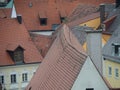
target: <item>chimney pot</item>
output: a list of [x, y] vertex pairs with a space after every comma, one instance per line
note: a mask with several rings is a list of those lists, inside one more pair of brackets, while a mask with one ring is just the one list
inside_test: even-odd
[[100, 4], [100, 20], [102, 24], [105, 19], [105, 4]]

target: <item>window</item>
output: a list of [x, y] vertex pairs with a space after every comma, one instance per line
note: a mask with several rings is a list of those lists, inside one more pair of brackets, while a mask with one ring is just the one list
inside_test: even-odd
[[0, 77], [0, 83], [3, 84], [4, 84], [4, 76], [2, 74]]
[[7, 52], [8, 52], [11, 58], [16, 64], [20, 64], [24, 63], [24, 49], [20, 46], [19, 46], [14, 50], [15, 49], [11, 50], [8, 48]]
[[17, 63], [23, 63], [24, 56], [23, 53], [23, 49], [19, 47], [20, 48], [17, 48], [14, 52], [14, 61]]
[[86, 90], [94, 90], [94, 88], [86, 88]]
[[115, 71], [115, 77], [119, 77], [119, 69], [116, 68]]
[[16, 74], [11, 74], [11, 83], [16, 83]]
[[112, 67], [108, 67], [108, 72], [110, 77], [112, 74]]
[[116, 56], [120, 56], [120, 44], [118, 43], [112, 43], [113, 48], [112, 46], [113, 50], [113, 55]]
[[22, 81], [24, 82], [28, 81], [28, 74], [27, 73], [23, 73], [22, 76]]
[[60, 19], [62, 24], [65, 20], [65, 17], [61, 17]]
[[40, 25], [47, 25], [47, 18], [40, 18]]
[[7, 5], [11, 0], [0, 0], [0, 7], [3, 7]]

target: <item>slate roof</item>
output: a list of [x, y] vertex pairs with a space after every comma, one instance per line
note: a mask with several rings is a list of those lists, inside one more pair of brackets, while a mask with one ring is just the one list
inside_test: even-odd
[[[111, 23], [109, 26], [107, 25], [106, 30], [104, 31], [104, 33], [112, 34], [117, 29], [120, 24], [120, 8], [114, 8], [109, 12], [106, 21], [104, 22], [105, 24]], [[111, 18], [112, 20], [110, 21]], [[107, 21], [108, 21], [108, 22]], [[106, 22], [107, 22], [107, 23]]]
[[81, 45], [82, 45], [86, 42], [86, 38], [87, 34], [85, 30], [93, 30], [93, 28], [85, 26], [73, 26], [75, 27], [71, 27], [70, 29], [78, 40]]
[[115, 62], [119, 62], [120, 64], [120, 57], [118, 56], [114, 56], [113, 53], [114, 50], [113, 49], [112, 43], [120, 43], [120, 24], [118, 27], [113, 33], [111, 37], [108, 41], [107, 43], [103, 48], [103, 54], [104, 58], [108, 59], [106, 60], [111, 60]]
[[70, 90], [73, 84], [76, 79], [77, 75], [78, 75], [80, 70], [81, 70], [82, 66], [84, 63], [87, 57], [87, 56], [82, 47], [75, 38], [73, 34], [70, 32], [68, 27], [64, 25], [64, 26], [57, 36], [57, 37], [53, 43], [46, 56], [41, 64], [37, 70], [35, 74], [26, 89], [27, 90], [29, 90], [31, 87], [31, 90]]
[[40, 53], [37, 49], [33, 42], [32, 41], [30, 37], [28, 32], [25, 27], [24, 24], [19, 24], [16, 19], [3, 18], [1, 19], [0, 17], [0, 66], [7, 65], [14, 65], [14, 63], [7, 51], [8, 50], [13, 50], [19, 46], [21, 46], [24, 50], [24, 62], [27, 63], [31, 63], [40, 62], [42, 61], [42, 57]]
[[[23, 18], [23, 20], [28, 31], [29, 30], [51, 30], [52, 26], [52, 24], [59, 24], [61, 23], [60, 19], [60, 15], [63, 16], [68, 16], [79, 3], [83, 3], [84, 5], [81, 5], [85, 8], [86, 6], [85, 4], [91, 4], [98, 5], [103, 2], [107, 3], [111, 3], [115, 1], [113, 0], [101, 0], [97, 1], [95, 0], [91, 0], [91, 2], [88, 1], [90, 0], [29, 0], [31, 1], [27, 0], [16, 0], [14, 1], [16, 8], [17, 14], [21, 14]], [[38, 14], [39, 13], [41, 12], [46, 12], [46, 16], [48, 21], [46, 26], [41, 26], [39, 21]], [[86, 13], [90, 12], [88, 11], [92, 9], [87, 10], [85, 9]], [[30, 4], [33, 7], [29, 7]], [[83, 12], [83, 9], [82, 10]]]

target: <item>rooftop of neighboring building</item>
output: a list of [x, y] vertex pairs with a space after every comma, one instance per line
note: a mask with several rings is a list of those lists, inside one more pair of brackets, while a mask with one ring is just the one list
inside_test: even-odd
[[18, 50], [22, 50], [24, 52], [23, 61], [24, 65], [26, 63], [32, 63], [41, 62], [43, 58], [42, 57], [40, 53], [37, 49], [33, 42], [32, 41], [30, 36], [27, 30], [24, 25], [25, 24], [19, 24], [16, 19], [4, 18], [0, 18], [0, 66], [9, 65], [15, 65], [15, 60], [14, 62], [13, 56], [14, 52], [18, 49]]
[[[67, 26], [64, 26], [57, 36], [48, 52], [40, 66], [37, 70], [36, 74], [35, 74], [27, 87], [27, 89], [25, 90], [29, 90], [29, 88], [34, 89], [42, 89], [49, 90], [50, 88], [53, 89], [57, 90], [59, 89], [63, 90], [63, 87], [65, 90], [67, 89], [71, 89], [72, 86], [74, 82], [75, 81], [80, 69], [81, 69], [83, 64], [85, 61], [87, 57], [86, 54], [83, 49], [70, 31], [69, 31]], [[67, 78], [66, 76], [67, 74]]]
[[[43, 30], [50, 30], [52, 29], [52, 25], [57, 24], [57, 25], [61, 24], [61, 19], [64, 17], [66, 22], [66, 18], [73, 10], [74, 12], [74, 8], [80, 3], [84, 5], [80, 5], [85, 8], [87, 6], [84, 4], [91, 4], [98, 5], [103, 2], [106, 3], [112, 3], [115, 1], [113, 0], [106, 0], [108, 1], [104, 0], [93, 0], [90, 2], [86, 0], [30, 0], [32, 1], [26, 0], [16, 0], [14, 1], [16, 8], [17, 14], [21, 14], [23, 18], [23, 20], [27, 29], [27, 30], [31, 31], [36, 30], [34, 31]], [[44, 17], [45, 18], [47, 18], [47, 22], [46, 25], [40, 25], [40, 23], [39, 19]]]

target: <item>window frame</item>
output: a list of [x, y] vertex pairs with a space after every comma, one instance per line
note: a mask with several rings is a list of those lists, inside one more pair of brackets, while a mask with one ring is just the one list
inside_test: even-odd
[[[112, 76], [112, 67], [110, 66], [108, 66], [108, 76]], [[109, 71], [111, 67], [111, 74]]]
[[26, 72], [22, 73], [22, 82], [28, 82], [28, 74], [29, 73]]
[[[17, 82], [17, 74], [11, 74], [10, 77], [11, 81], [10, 79], [11, 83], [12, 84], [16, 84]], [[15, 77], [14, 78], [14, 76], [15, 76]]]
[[[115, 70], [115, 78], [119, 78], [119, 69], [118, 68], [113, 69]], [[117, 72], [117, 74], [116, 74], [116, 70], [118, 70]], [[118, 75], [116, 76], [116, 75]]]
[[[0, 75], [0, 82], [1, 84], [5, 84], [5, 80], [4, 75]], [[1, 78], [2, 77], [4, 78]]]

